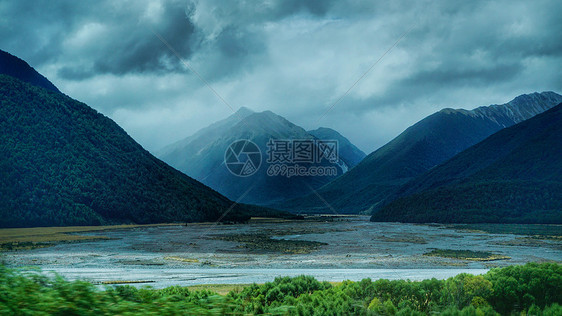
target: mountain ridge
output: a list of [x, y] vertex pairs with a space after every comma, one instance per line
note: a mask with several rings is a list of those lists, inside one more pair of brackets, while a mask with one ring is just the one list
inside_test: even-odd
[[406, 184], [400, 189], [399, 196], [373, 215], [372, 221], [443, 222], [484, 222], [539, 223], [562, 223], [562, 145], [562, 102], [559, 105], [523, 122], [499, 131], [440, 165]]
[[269, 210], [253, 206], [235, 204], [215, 191], [174, 169], [152, 155], [130, 137], [119, 125], [90, 107], [63, 94], [27, 83], [8, 75], [0, 74], [0, 169], [2, 173], [0, 184], [0, 227], [22, 227], [113, 224], [120, 223], [147, 223], [201, 221], [213, 221], [225, 216], [223, 220], [245, 220], [253, 213], [259, 214], [274, 213]]
[[[282, 140], [314, 140], [319, 139], [291, 121], [271, 111], [254, 112], [246, 108], [242, 108], [227, 118], [219, 121], [172, 145], [168, 146], [158, 156], [176, 168], [235, 200], [242, 196], [244, 202], [261, 204], [266, 205], [272, 202], [299, 195], [325, 183], [334, 176], [309, 176], [287, 177], [267, 174], [267, 159], [270, 149], [267, 145], [271, 139]], [[255, 174], [243, 179], [230, 173], [224, 164], [224, 158], [225, 152], [229, 145], [240, 139], [250, 140], [258, 146], [262, 156], [262, 165]], [[362, 159], [354, 152], [349, 152], [344, 155], [347, 159], [340, 159], [336, 168], [338, 173], [344, 173], [348, 168], [346, 160], [355, 161]], [[325, 162], [311, 163], [310, 166], [327, 166]], [[343, 140], [349, 141], [338, 133]], [[245, 191], [252, 188], [249, 192]]]
[[42, 87], [49, 90], [60, 93], [60, 90], [45, 77], [38, 72], [25, 61], [7, 52], [0, 50], [0, 74], [3, 74], [11, 76], [36, 86]]
[[[427, 171], [505, 127], [513, 125], [544, 109], [562, 102], [562, 96], [548, 91], [541, 93], [534, 93], [518, 96], [508, 103], [477, 108], [473, 110], [455, 109], [446, 108], [430, 115], [411, 126], [391, 141], [368, 155], [356, 166], [343, 175], [318, 189], [317, 193], [323, 197], [323, 202], [314, 194], [276, 204], [273, 206], [287, 210], [301, 212], [324, 212], [328, 210], [325, 201], [334, 209], [343, 213], [368, 213], [380, 207], [405, 184], [417, 176]], [[505, 113], [511, 108], [522, 114], [518, 119]], [[525, 110], [527, 104], [530, 108]]]

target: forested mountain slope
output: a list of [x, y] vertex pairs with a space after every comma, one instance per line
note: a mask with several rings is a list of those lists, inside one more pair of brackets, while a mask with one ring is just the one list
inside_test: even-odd
[[[174, 169], [153, 156], [132, 139], [123, 129], [110, 119], [84, 104], [60, 93], [34, 86], [7, 75], [0, 75], [0, 227], [48, 226], [69, 225], [92, 225], [114, 223], [154, 223], [159, 222], [215, 220], [232, 207], [232, 202], [215, 191]], [[228, 212], [227, 219], [241, 216], [255, 208], [238, 205]]]
[[[473, 110], [463, 110], [445, 109], [428, 116], [407, 129], [394, 139], [362, 160], [358, 165], [340, 177], [318, 189], [318, 193], [338, 212], [346, 213], [371, 212], [383, 206], [404, 184], [496, 132], [532, 117], [562, 102], [562, 97], [552, 91], [522, 95], [505, 104], [477, 108]], [[324, 212], [331, 210], [314, 193], [277, 205], [282, 208], [295, 211]]]
[[526, 121], [500, 131], [404, 186], [398, 193], [402, 196], [374, 214], [371, 220], [378, 221], [428, 222], [469, 222], [562, 223], [562, 103], [555, 107]]

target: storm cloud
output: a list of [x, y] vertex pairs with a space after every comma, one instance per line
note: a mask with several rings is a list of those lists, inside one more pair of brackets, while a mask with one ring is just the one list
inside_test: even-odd
[[[562, 65], [562, 4], [558, 1], [370, 1], [366, 0], [330, 1], [217, 1], [21, 1], [0, 1], [0, 48], [24, 59], [45, 75], [65, 93], [88, 104], [117, 121], [138, 141], [151, 150], [156, 150], [232, 113], [232, 108], [246, 106], [255, 110], [271, 110], [306, 128], [325, 126], [335, 128], [367, 152], [371, 152], [423, 117], [445, 107], [468, 108], [509, 101], [519, 94], [550, 90], [561, 93], [562, 77], [559, 73]], [[400, 41], [338, 104], [334, 104], [402, 36]], [[228, 104], [223, 103], [182, 60], [210, 84]], [[169, 48], [160, 37], [174, 49]]]

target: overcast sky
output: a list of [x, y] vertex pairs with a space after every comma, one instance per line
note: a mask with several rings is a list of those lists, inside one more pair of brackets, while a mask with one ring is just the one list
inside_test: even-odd
[[[25, 60], [47, 77], [63, 92], [89, 105], [113, 119], [149, 150], [155, 150], [190, 135], [199, 129], [230, 115], [232, 111], [157, 36], [161, 36], [234, 109], [245, 106], [257, 111], [270, 110], [307, 129], [323, 126], [336, 129], [367, 153], [381, 146], [413, 123], [443, 107], [470, 108], [509, 101], [519, 94], [549, 90], [562, 93], [562, 1], [412, 1], [324, 0], [304, 1], [290, 0], [244, 1], [205, 0], [195, 1], [62, 1], [0, 0], [0, 48]], [[404, 34], [400, 42], [330, 111], [325, 112]]]

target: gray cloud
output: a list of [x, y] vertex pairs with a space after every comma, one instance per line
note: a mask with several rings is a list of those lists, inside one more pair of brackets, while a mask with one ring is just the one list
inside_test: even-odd
[[3, 46], [10, 50], [20, 52], [19, 56], [38, 66], [53, 63], [61, 63], [59, 75], [65, 79], [82, 79], [103, 73], [122, 74], [131, 72], [172, 71], [180, 67], [177, 59], [162, 43], [155, 41], [152, 30], [165, 34], [167, 39], [183, 57], [191, 54], [191, 46], [196, 44], [193, 38], [194, 27], [189, 18], [190, 11], [185, 4], [167, 2], [162, 4], [161, 9], [155, 9], [159, 14], [152, 19], [144, 16], [148, 7], [139, 2], [115, 4], [111, 1], [88, 2], [82, 1], [14, 1], [1, 3], [0, 11], [5, 18], [0, 32]]
[[[518, 94], [547, 90], [562, 91], [562, 80], [558, 72], [562, 65], [561, 3], [555, 0], [521, 1], [372, 1], [368, 0], [330, 1], [222, 1], [218, 0], [136, 1], [4, 1], [0, 1], [0, 47], [26, 60], [41, 71], [65, 92], [112, 117], [148, 149], [156, 149], [183, 137], [232, 113], [152, 32], [157, 32], [234, 107], [247, 106], [256, 110], [272, 110], [307, 128], [322, 126], [334, 127], [366, 151], [372, 151], [416, 121], [443, 107], [472, 107], [509, 101]], [[323, 113], [411, 26], [413, 30], [338, 104], [320, 120]]]
[[164, 9], [158, 20], [159, 24], [155, 26], [146, 26], [141, 23], [131, 25], [122, 23], [117, 26], [127, 32], [114, 39], [104, 47], [105, 55], [95, 61], [94, 72], [121, 74], [131, 72], [162, 71], [172, 71], [178, 68], [179, 63], [176, 57], [163, 43], [155, 41], [151, 28], [154, 27], [156, 32], [163, 34], [167, 42], [184, 58], [188, 58], [192, 52], [192, 46], [196, 45], [194, 37], [195, 28], [189, 19], [191, 12], [186, 9], [182, 10], [182, 6], [164, 5]]
[[83, 45], [77, 48], [75, 54], [81, 62], [64, 66], [59, 71], [59, 75], [66, 79], [82, 79], [99, 74], [108, 74], [120, 75], [130, 73], [162, 73], [183, 71], [183, 66], [174, 53], [162, 42], [155, 39], [157, 34], [161, 34], [164, 38], [182, 58], [189, 58], [198, 44], [197, 36], [194, 25], [190, 20], [193, 9], [180, 4], [167, 2], [153, 12], [144, 12], [155, 16], [149, 17], [144, 16], [139, 11], [137, 16], [128, 14], [128, 12], [112, 12], [110, 7], [106, 9], [113, 14], [104, 14], [102, 19], [93, 21], [81, 26], [75, 33], [76, 41], [81, 42], [80, 36], [85, 37]]

